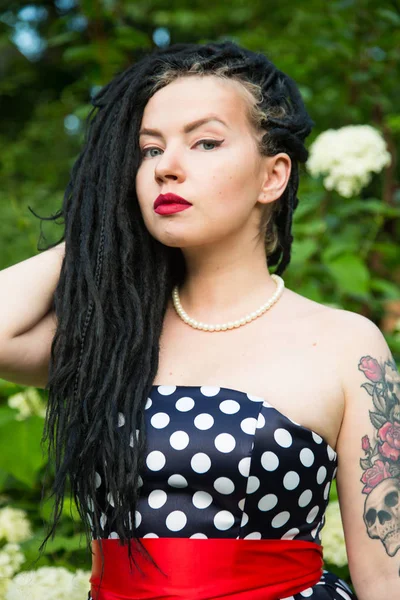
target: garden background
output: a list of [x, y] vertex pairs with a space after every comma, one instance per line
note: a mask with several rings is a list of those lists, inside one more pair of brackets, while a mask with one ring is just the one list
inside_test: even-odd
[[[322, 303], [356, 312], [374, 321], [384, 334], [398, 365], [400, 360], [400, 193], [398, 156], [400, 143], [400, 3], [396, 0], [320, 0], [267, 2], [263, 0], [214, 0], [169, 0], [84, 0], [48, 0], [29, 2], [9, 0], [0, 4], [0, 270], [38, 253], [40, 223], [28, 208], [43, 216], [53, 215], [60, 209], [70, 170], [81, 148], [91, 96], [115, 75], [152, 48], [178, 42], [200, 42], [232, 39], [252, 50], [261, 51], [297, 82], [315, 126], [306, 145], [321, 140], [316, 169], [302, 168], [298, 207], [294, 215], [292, 260], [285, 274], [286, 285], [300, 294]], [[9, 581], [17, 572], [32, 568], [43, 533], [43, 519], [48, 518], [51, 504], [40, 499], [45, 462], [40, 446], [47, 392], [0, 380], [0, 600], [11, 599]], [[85, 598], [89, 587], [87, 580], [90, 562], [74, 507], [66, 503], [61, 527], [54, 541], [48, 542], [45, 554], [34, 567], [63, 567], [75, 574], [73, 595], [66, 572], [47, 571], [48, 600], [53, 599], [49, 588], [58, 586], [56, 598]], [[350, 583], [335, 484], [322, 533], [326, 566]], [[48, 244], [62, 238], [62, 224], [50, 223], [42, 228]], [[333, 143], [323, 146], [321, 134], [334, 129]], [[383, 143], [368, 145], [370, 133]], [[34, 588], [29, 589], [30, 598], [36, 598]], [[362, 165], [361, 174], [354, 167]]]

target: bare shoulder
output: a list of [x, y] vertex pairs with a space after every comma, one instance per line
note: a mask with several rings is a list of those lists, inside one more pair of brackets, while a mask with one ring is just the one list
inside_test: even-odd
[[332, 337], [337, 337], [339, 342], [353, 337], [356, 332], [359, 336], [368, 335], [379, 335], [380, 331], [376, 324], [371, 320], [360, 314], [331, 305], [318, 302], [310, 299], [287, 288], [285, 291], [288, 304], [294, 309], [296, 315], [299, 316], [321, 319], [321, 324], [328, 328], [332, 328], [329, 333], [337, 334]]

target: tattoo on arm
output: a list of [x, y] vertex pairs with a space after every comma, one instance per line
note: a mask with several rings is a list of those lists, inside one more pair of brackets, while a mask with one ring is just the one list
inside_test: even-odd
[[375, 430], [374, 439], [370, 440], [368, 435], [363, 436], [361, 440], [361, 448], [365, 455], [360, 461], [360, 465], [363, 471], [360, 481], [364, 484], [362, 491], [366, 495], [364, 509], [364, 521], [370, 538], [380, 540], [387, 554], [392, 557], [400, 550], [400, 375], [392, 356], [383, 363], [370, 356], [363, 356], [360, 361], [358, 367], [369, 381], [361, 384], [372, 398], [373, 410], [369, 411], [370, 420]]

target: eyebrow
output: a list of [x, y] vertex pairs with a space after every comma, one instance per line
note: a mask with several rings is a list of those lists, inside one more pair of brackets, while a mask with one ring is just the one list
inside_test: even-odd
[[[229, 129], [229, 126], [223, 120], [218, 117], [214, 115], [210, 115], [187, 124], [183, 127], [182, 131], [186, 134], [191, 132], [202, 125], [211, 121], [216, 121], [222, 124]], [[139, 131], [139, 136], [146, 135], [162, 138], [163, 136], [161, 132], [156, 129], [152, 129], [144, 128]]]

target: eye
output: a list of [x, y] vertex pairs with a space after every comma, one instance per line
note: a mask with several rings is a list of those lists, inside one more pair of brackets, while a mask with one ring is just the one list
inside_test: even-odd
[[[202, 139], [204, 140], [200, 140], [194, 145], [197, 146], [201, 144], [206, 144], [210, 145], [210, 144], [216, 147], [220, 146], [223, 142], [225, 140]], [[160, 148], [154, 147], [148, 147], [142, 150], [141, 151], [141, 155], [144, 159], [146, 156], [148, 151], [153, 150], [160, 150]], [[150, 158], [151, 158], [157, 155], [151, 155]]]

